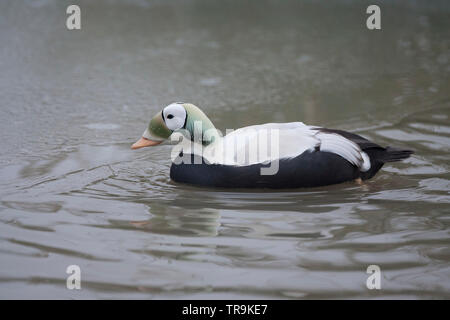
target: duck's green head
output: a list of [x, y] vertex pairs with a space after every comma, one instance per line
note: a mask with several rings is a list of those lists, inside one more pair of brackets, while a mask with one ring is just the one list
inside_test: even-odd
[[147, 128], [140, 139], [132, 145], [131, 149], [137, 149], [145, 147], [158, 145], [170, 137], [173, 132], [179, 131], [184, 129], [193, 141], [195, 137], [199, 137], [203, 143], [212, 141], [211, 135], [216, 134], [215, 127], [205, 114], [197, 107], [194, 104], [177, 102], [169, 105], [155, 115], [151, 120]]

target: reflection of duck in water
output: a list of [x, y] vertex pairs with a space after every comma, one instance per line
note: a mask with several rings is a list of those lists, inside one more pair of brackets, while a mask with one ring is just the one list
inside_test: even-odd
[[185, 147], [171, 166], [170, 175], [172, 180], [201, 186], [247, 188], [290, 188], [323, 186], [358, 179], [366, 180], [374, 176], [386, 162], [400, 161], [409, 157], [413, 151], [388, 147], [384, 148], [358, 135], [344, 131], [305, 125], [301, 122], [281, 123], [272, 123], [241, 128], [222, 137], [208, 118], [198, 107], [187, 103], [174, 103], [169, 105], [155, 115], [140, 140], [133, 144], [132, 149], [158, 145], [175, 133], [179, 132], [189, 139], [189, 146]]
[[198, 208], [192, 209], [186, 207], [186, 199], [183, 199], [184, 206], [177, 206], [173, 204], [178, 202], [173, 200], [170, 207], [154, 203], [149, 207], [150, 218], [143, 221], [130, 221], [130, 224], [139, 229], [150, 231], [156, 234], [171, 234], [179, 236], [206, 236], [210, 237], [217, 236], [220, 225], [220, 214], [219, 210], [212, 208]]

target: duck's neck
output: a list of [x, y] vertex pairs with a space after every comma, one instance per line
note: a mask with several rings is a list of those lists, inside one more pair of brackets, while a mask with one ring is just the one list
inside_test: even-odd
[[221, 135], [209, 118], [197, 107], [191, 104], [185, 104], [184, 106], [187, 112], [187, 116], [185, 129], [189, 132], [190, 136], [190, 140], [194, 142], [200, 143], [205, 146], [216, 142], [221, 139]]

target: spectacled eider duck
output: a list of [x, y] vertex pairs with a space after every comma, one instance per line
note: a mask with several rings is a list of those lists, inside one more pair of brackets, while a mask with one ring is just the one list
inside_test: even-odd
[[132, 149], [158, 145], [170, 137], [183, 140], [173, 149], [170, 176], [173, 181], [202, 186], [244, 188], [292, 188], [324, 186], [354, 180], [366, 180], [374, 176], [386, 162], [394, 162], [408, 158], [413, 152], [409, 150], [388, 147], [384, 148], [358, 135], [345, 131], [305, 125], [301, 122], [281, 123], [271, 123], [244, 127], [222, 136], [205, 114], [195, 105], [187, 103], [172, 103], [156, 114], [151, 120], [142, 137], [132, 145]]

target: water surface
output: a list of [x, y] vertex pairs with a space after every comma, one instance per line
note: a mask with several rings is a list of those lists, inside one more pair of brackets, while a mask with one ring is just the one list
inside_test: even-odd
[[[285, 3], [228, 1], [214, 4], [195, 1], [81, 1], [82, 31], [67, 31], [65, 8], [73, 2], [42, 0], [0, 2], [0, 150], [0, 298], [135, 298], [139, 299], [220, 298], [284, 299], [317, 298], [450, 298], [450, 193], [449, 155], [450, 143], [450, 8], [445, 1], [424, 2], [412, 1], [382, 2], [382, 31], [370, 31], [365, 28], [367, 2], [355, 1], [336, 3], [309, 1]], [[401, 163], [386, 165], [375, 178], [361, 185], [350, 183], [320, 188], [282, 191], [209, 189], [176, 184], [169, 180], [170, 146], [134, 151], [129, 149], [154, 113], [172, 101], [189, 101], [201, 107], [221, 130], [259, 123], [298, 121], [356, 132], [381, 144], [415, 149], [416, 155]], [[75, 263], [82, 269], [82, 291], [66, 290], [66, 267]], [[366, 268], [373, 263], [380, 266], [382, 273], [381, 291], [366, 289]]]

